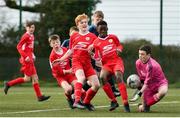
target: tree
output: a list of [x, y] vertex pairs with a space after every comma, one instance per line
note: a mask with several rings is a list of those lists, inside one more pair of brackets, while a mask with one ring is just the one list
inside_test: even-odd
[[[55, 33], [61, 36], [62, 41], [70, 36], [68, 36], [69, 32], [69, 28], [74, 25], [75, 25], [74, 21], [75, 17], [79, 14], [86, 13], [90, 18], [92, 14], [92, 10], [94, 10], [96, 5], [96, 4], [100, 2], [100, 0], [39, 0], [39, 2], [38, 4], [34, 4], [34, 6], [22, 6], [21, 10], [26, 11], [38, 13], [40, 14], [40, 20], [35, 22], [36, 28], [35, 36], [37, 40], [36, 39], [38, 46], [36, 51], [40, 54], [37, 55], [45, 56], [49, 55], [49, 50], [50, 52], [48, 41], [48, 36]], [[16, 3], [19, 1], [15, 0], [5, 0], [6, 4], [7, 7], [15, 9], [20, 9], [20, 6]]]

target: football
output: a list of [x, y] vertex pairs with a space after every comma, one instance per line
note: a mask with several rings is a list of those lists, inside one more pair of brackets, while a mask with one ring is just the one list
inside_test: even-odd
[[139, 76], [136, 74], [131, 74], [127, 79], [127, 84], [130, 88], [134, 89], [138, 88], [141, 84], [141, 82]]

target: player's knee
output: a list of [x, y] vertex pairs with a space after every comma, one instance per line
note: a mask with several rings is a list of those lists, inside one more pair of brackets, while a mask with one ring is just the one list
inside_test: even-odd
[[29, 77], [25, 77], [23, 78], [25, 82], [28, 82], [32, 79]]
[[121, 71], [117, 71], [115, 74], [118, 84], [119, 83], [123, 82], [123, 75]]
[[95, 92], [96, 91], [100, 88], [100, 83], [98, 82], [96, 82], [92, 84], [92, 88]]
[[158, 93], [159, 97], [162, 98], [166, 95], [168, 91], [168, 87], [167, 86], [163, 86], [163, 88], [162, 86]]
[[34, 83], [38, 83], [38, 78], [32, 78], [32, 82]]
[[73, 90], [71, 86], [67, 87], [64, 89], [66, 94], [70, 94], [69, 95], [73, 92], [71, 91]]

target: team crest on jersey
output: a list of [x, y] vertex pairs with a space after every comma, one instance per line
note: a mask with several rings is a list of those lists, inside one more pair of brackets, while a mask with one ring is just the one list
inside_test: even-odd
[[112, 43], [114, 41], [111, 39], [109, 39], [109, 42]]
[[86, 40], [89, 41], [90, 39], [90, 37], [86, 37]]

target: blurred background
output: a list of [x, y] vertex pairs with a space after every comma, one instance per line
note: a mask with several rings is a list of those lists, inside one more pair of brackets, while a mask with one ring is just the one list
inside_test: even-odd
[[179, 86], [180, 84], [180, 39], [180, 0], [0, 0], [0, 84], [6, 81], [21, 75], [19, 71], [20, 65], [18, 61], [19, 55], [16, 49], [16, 46], [22, 34], [25, 32], [24, 25], [26, 21], [35, 21], [36, 28], [35, 35], [35, 53], [37, 58], [36, 65], [39, 77], [42, 83], [48, 84], [51, 83], [56, 83], [51, 74], [48, 58], [51, 50], [48, 43], [48, 36], [54, 33], [59, 34], [62, 40], [69, 38], [69, 28], [75, 24], [74, 19], [78, 14], [85, 13], [90, 17], [89, 26], [91, 23], [91, 18], [94, 11], [98, 10], [102, 10], [105, 16], [105, 20], [108, 22], [109, 32], [117, 35], [124, 46], [124, 50], [122, 54], [125, 64], [125, 81], [127, 76], [133, 73], [136, 73], [135, 68], [135, 61], [138, 57], [137, 51], [139, 46], [143, 44], [150, 44], [153, 48], [153, 52], [152, 56], [160, 63], [170, 83], [174, 86]]

